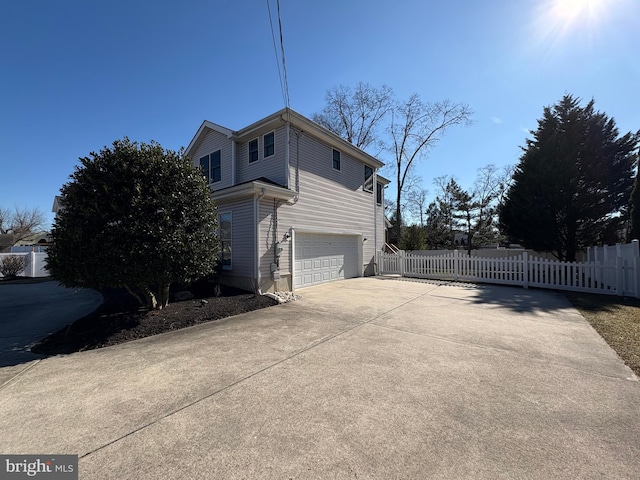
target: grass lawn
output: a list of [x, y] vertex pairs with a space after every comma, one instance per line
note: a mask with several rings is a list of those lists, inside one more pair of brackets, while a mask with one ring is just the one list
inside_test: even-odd
[[595, 329], [633, 371], [636, 375], [640, 376], [640, 299], [573, 292], [563, 292], [573, 305], [591, 324]]

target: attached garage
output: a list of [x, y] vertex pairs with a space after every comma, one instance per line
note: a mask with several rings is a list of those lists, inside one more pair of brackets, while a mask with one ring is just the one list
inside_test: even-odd
[[359, 266], [361, 237], [357, 235], [346, 235], [311, 233], [296, 233], [295, 237], [294, 258], [294, 288], [300, 288], [341, 279], [357, 277], [361, 274]]

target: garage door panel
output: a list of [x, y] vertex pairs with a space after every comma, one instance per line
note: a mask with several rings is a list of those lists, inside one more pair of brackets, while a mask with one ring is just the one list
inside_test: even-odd
[[359, 240], [358, 236], [301, 233], [296, 235], [295, 256], [294, 266], [295, 270], [294, 283], [296, 287], [302, 287], [340, 279], [359, 276], [358, 261], [358, 252]]

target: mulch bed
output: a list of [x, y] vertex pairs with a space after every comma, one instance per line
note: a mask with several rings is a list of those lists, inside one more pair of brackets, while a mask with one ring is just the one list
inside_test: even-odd
[[103, 304], [93, 312], [61, 330], [40, 341], [31, 349], [34, 353], [50, 355], [65, 354], [109, 346], [203, 323], [217, 320], [242, 313], [275, 305], [276, 301], [268, 297], [256, 295], [239, 290], [223, 287], [221, 296], [202, 298], [171, 303], [165, 309], [150, 311], [140, 307], [136, 300], [124, 289], [105, 289], [100, 292], [104, 299]]

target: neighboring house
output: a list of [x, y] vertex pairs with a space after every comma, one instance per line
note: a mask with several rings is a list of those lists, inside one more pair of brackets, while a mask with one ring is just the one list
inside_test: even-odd
[[62, 196], [58, 195], [54, 197], [54, 202], [52, 208], [52, 212], [56, 214], [56, 218], [58, 213], [58, 212], [63, 210], [64, 209]]
[[23, 237], [12, 234], [6, 234], [0, 235], [0, 253], [15, 253], [35, 251], [37, 252], [46, 251], [47, 246], [51, 245], [51, 236], [49, 232], [42, 231], [26, 235]]
[[218, 209], [221, 245], [222, 283], [250, 290], [270, 291], [290, 290], [340, 279], [376, 274], [375, 252], [384, 248], [387, 223], [384, 214], [384, 187], [390, 182], [377, 174], [383, 163], [298, 113], [289, 109], [283, 109], [238, 131], [234, 131], [208, 121], [203, 122], [186, 151], [196, 166], [200, 166], [209, 181]]

